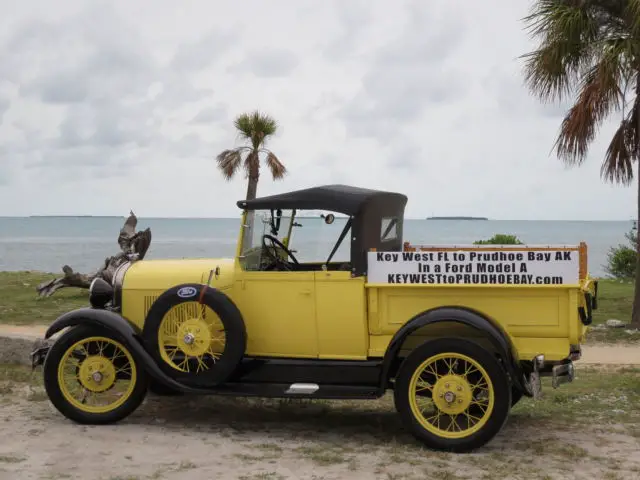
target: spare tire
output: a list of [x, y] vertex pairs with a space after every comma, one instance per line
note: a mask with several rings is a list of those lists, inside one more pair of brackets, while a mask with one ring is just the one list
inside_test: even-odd
[[[211, 387], [226, 381], [233, 373], [245, 354], [247, 341], [245, 325], [240, 311], [231, 299], [221, 291], [203, 284], [190, 283], [177, 285], [162, 293], [152, 305], [147, 314], [142, 334], [151, 354], [161, 370], [176, 381], [192, 387]], [[222, 344], [216, 336], [220, 329], [213, 328], [212, 322], [221, 323], [224, 333], [224, 346], [218, 349]]]

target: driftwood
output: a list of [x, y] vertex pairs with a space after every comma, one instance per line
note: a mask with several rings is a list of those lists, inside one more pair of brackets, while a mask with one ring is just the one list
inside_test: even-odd
[[87, 289], [95, 278], [100, 278], [111, 284], [116, 270], [122, 264], [128, 261], [143, 259], [151, 243], [151, 232], [149, 228], [136, 233], [137, 217], [131, 212], [121, 229], [117, 240], [120, 247], [121, 252], [113, 256], [106, 258], [102, 266], [95, 272], [91, 274], [84, 274], [76, 272], [68, 265], [63, 265], [64, 276], [41, 283], [36, 289], [40, 297], [48, 297], [61, 288], [72, 287]]

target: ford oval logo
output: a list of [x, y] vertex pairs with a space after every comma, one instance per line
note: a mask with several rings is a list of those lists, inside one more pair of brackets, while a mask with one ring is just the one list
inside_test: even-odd
[[184, 287], [180, 288], [177, 292], [177, 295], [182, 298], [189, 298], [195, 296], [197, 292], [197, 289], [193, 287], [189, 286], [188, 287]]

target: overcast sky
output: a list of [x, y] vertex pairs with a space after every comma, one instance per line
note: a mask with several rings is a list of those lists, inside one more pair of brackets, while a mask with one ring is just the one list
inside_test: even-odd
[[525, 90], [520, 55], [534, 48], [520, 21], [529, 9], [529, 0], [376, 1], [372, 0], [168, 1], [81, 0], [0, 2], [0, 215], [65, 214], [125, 215], [132, 209], [140, 216], [238, 216], [236, 201], [244, 197], [247, 183], [242, 175], [227, 183], [216, 169], [214, 158], [219, 151], [238, 145], [232, 126], [234, 115], [258, 108], [274, 116], [281, 125], [277, 136], [268, 144], [290, 171], [285, 181], [274, 182], [263, 167], [258, 196], [320, 184], [339, 183], [404, 192], [409, 198], [406, 216], [420, 218], [430, 215], [478, 215], [498, 219], [628, 219], [636, 216], [635, 188], [604, 184], [598, 171], [616, 118], [603, 128], [587, 163], [580, 168], [566, 168], [551, 151], [564, 111], [563, 106], [543, 106]]

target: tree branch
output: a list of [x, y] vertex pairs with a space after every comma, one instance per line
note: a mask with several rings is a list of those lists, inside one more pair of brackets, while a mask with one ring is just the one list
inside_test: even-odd
[[117, 241], [122, 251], [113, 256], [106, 258], [102, 266], [95, 272], [91, 274], [84, 274], [76, 272], [68, 265], [61, 267], [65, 276], [52, 279], [42, 283], [36, 287], [39, 297], [49, 297], [61, 288], [72, 287], [88, 289], [95, 278], [100, 278], [112, 284], [114, 274], [119, 266], [129, 261], [142, 260], [146, 254], [151, 242], [151, 232], [149, 228], [142, 231], [136, 232], [137, 218], [132, 211], [121, 229]]

